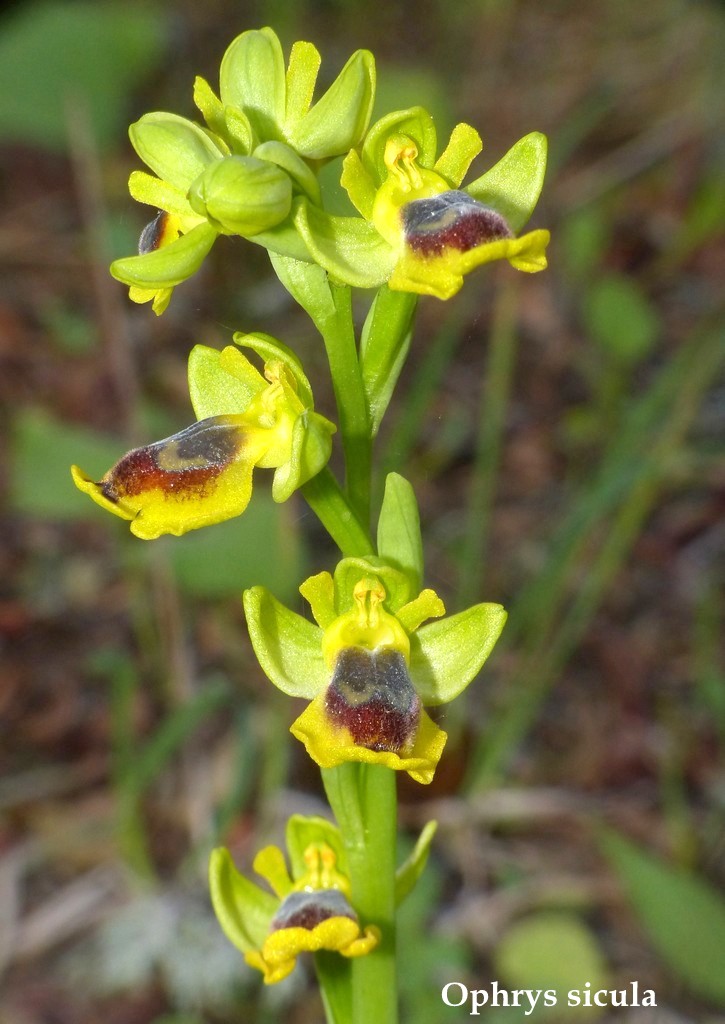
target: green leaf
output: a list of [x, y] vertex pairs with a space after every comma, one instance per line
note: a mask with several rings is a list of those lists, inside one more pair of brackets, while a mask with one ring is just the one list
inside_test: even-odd
[[423, 548], [418, 507], [414, 491], [410, 483], [397, 473], [389, 473], [386, 479], [384, 496], [378, 524], [377, 543], [379, 556], [389, 564], [407, 574], [411, 582], [411, 588], [413, 592], [419, 591], [422, 584], [423, 574]]
[[631, 902], [654, 947], [669, 966], [695, 994], [725, 1007], [725, 973], [723, 969], [723, 951], [725, 947], [725, 901], [722, 894], [704, 880], [684, 870], [672, 867], [647, 853], [613, 830], [605, 830], [600, 837], [602, 849], [616, 870]]
[[272, 139], [282, 139], [282, 127], [285, 115], [285, 97], [286, 89], [284, 59], [279, 39], [271, 28], [244, 32], [234, 40], [225, 53], [220, 67], [220, 93], [222, 102], [242, 110], [248, 117], [261, 140]]
[[244, 605], [251, 642], [260, 665], [272, 683], [289, 696], [311, 699], [329, 683], [329, 673], [322, 655], [322, 631], [315, 625], [287, 608], [274, 598], [264, 587], [256, 586], [244, 592]]
[[220, 415], [235, 415], [245, 411], [255, 396], [261, 392], [267, 385], [263, 377], [244, 355], [231, 346], [226, 347], [222, 361], [222, 352], [203, 345], [196, 345], [191, 351], [188, 362], [188, 380], [191, 402], [198, 420]]
[[287, 135], [294, 148], [308, 159], [324, 159], [343, 154], [358, 144], [364, 135], [370, 119], [375, 91], [375, 63], [373, 55], [368, 50], [359, 50], [351, 56], [338, 77], [320, 99], [304, 117], [295, 124], [287, 124]]
[[129, 136], [136, 153], [159, 177], [185, 193], [191, 184], [212, 164], [222, 159], [226, 155], [199, 125], [176, 114], [164, 112], [147, 113], [129, 128]]
[[147, 254], [122, 258], [113, 262], [110, 268], [112, 276], [123, 283], [149, 289], [173, 287], [183, 282], [197, 271], [217, 238], [217, 233], [208, 223], [201, 223], [171, 243]]
[[209, 880], [211, 901], [216, 915], [226, 936], [240, 951], [245, 952], [261, 948], [268, 933], [270, 923], [279, 905], [279, 900], [250, 881], [238, 872], [227, 848], [216, 848], [211, 854], [209, 868]]
[[[557, 1006], [541, 1013], [542, 998], [537, 1002], [537, 1016], [559, 1019], [591, 1019], [602, 1012], [601, 1008], [593, 1007], [568, 1008], [565, 995], [571, 990], [583, 990], [589, 982], [593, 991], [609, 988], [609, 978], [605, 960], [594, 935], [579, 918], [569, 913], [549, 911], [532, 915], [514, 924], [506, 933], [495, 951], [495, 968], [498, 976], [505, 980], [507, 986], [535, 991], [553, 989], [557, 995]], [[504, 1011], [500, 1019], [509, 1020], [508, 1016]]]
[[584, 307], [588, 330], [605, 351], [624, 366], [635, 366], [651, 352], [661, 329], [659, 316], [636, 283], [623, 275], [611, 274], [594, 281]]
[[547, 139], [543, 134], [536, 132], [523, 137], [505, 154], [503, 158], [483, 175], [465, 187], [465, 191], [482, 203], [492, 207], [503, 216], [514, 233], [518, 233], [529, 219], [537, 203], [543, 184], [546, 169], [547, 149]]
[[166, 40], [166, 19], [157, 7], [118, 3], [56, 2], [25, 4], [10, 17], [4, 17], [0, 39], [0, 137], [62, 151], [67, 148], [69, 119], [78, 118], [82, 125], [88, 118], [95, 143], [104, 149], [118, 143], [127, 122], [128, 98], [161, 59]]
[[411, 653], [410, 672], [423, 702], [427, 707], [448, 702], [459, 695], [477, 675], [493, 648], [504, 626], [507, 614], [501, 605], [486, 603], [476, 605], [455, 615], [424, 625], [411, 636]]
[[414, 848], [406, 859], [396, 871], [395, 888], [395, 894], [396, 906], [403, 902], [413, 889], [425, 868], [428, 860], [431, 845], [438, 826], [436, 821], [429, 821], [424, 827], [419, 836]]
[[96, 431], [63, 423], [38, 410], [23, 410], [16, 419], [11, 434], [11, 450], [10, 499], [14, 508], [28, 515], [62, 520], [95, 518], [91, 505], [73, 484], [69, 470], [70, 465], [78, 461], [99, 479], [108, 467], [117, 461], [121, 444], [117, 439], [100, 435]]

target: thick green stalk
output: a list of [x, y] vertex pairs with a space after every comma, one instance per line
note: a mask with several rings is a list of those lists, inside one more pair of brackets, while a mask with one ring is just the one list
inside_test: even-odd
[[350, 287], [329, 283], [335, 309], [335, 316], [318, 323], [326, 348], [337, 406], [346, 467], [346, 489], [355, 512], [362, 523], [368, 524], [370, 519], [370, 488], [372, 465], [372, 450], [370, 424], [353, 325]]
[[398, 1024], [395, 935], [395, 885], [397, 821], [396, 773], [382, 765], [349, 763], [322, 772], [325, 789], [341, 830], [347, 856], [347, 868], [352, 888], [352, 901], [363, 926], [374, 924], [381, 930], [381, 942], [371, 953], [352, 961], [352, 1024]]

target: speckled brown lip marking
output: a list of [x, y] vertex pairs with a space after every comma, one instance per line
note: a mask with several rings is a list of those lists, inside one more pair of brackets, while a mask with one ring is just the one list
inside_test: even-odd
[[424, 199], [414, 200], [405, 205], [402, 212], [404, 231], [407, 243], [414, 252], [425, 257], [438, 256], [448, 247], [464, 253], [483, 243], [513, 237], [504, 218], [494, 210], [478, 202], [465, 192], [454, 190]]
[[101, 484], [102, 493], [109, 500], [116, 503], [124, 498], [159, 489], [178, 498], [200, 496], [209, 485], [239, 454], [245, 437], [236, 423], [230, 423], [226, 417], [212, 417], [198, 422], [170, 438], [128, 452], [105, 477]]
[[172, 222], [170, 214], [165, 211], [159, 211], [158, 215], [144, 227], [139, 238], [138, 249], [139, 255], [146, 255], [158, 249], [163, 245], [173, 241], [178, 232], [172, 229]]
[[420, 717], [420, 700], [411, 682], [403, 656], [397, 651], [387, 648], [371, 651], [358, 646], [341, 650], [336, 662], [333, 676], [325, 697], [325, 704], [328, 715], [335, 725], [347, 728], [356, 744], [373, 750], [397, 753], [415, 737]]
[[343, 893], [338, 890], [327, 890], [305, 891], [291, 892], [284, 900], [271, 923], [270, 930], [275, 931], [285, 928], [300, 927], [311, 930], [322, 922], [331, 918], [345, 916], [356, 922], [357, 919]]

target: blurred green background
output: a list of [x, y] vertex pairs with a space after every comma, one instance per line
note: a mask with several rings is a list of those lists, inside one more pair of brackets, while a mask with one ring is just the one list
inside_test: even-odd
[[299, 710], [271, 688], [252, 659], [239, 600], [242, 587], [261, 582], [302, 611], [295, 589], [305, 574], [333, 566], [334, 553], [302, 502], [272, 505], [261, 474], [245, 517], [188, 537], [143, 544], [72, 488], [69, 463], [99, 474], [132, 444], [166, 435], [190, 422], [185, 358], [194, 342], [222, 347], [235, 330], [266, 330], [300, 351], [322, 411], [335, 417], [321, 344], [274, 278], [263, 250], [239, 240], [220, 239], [200, 274], [179, 289], [162, 319], [131, 303], [105, 270], [111, 258], [131, 253], [147, 216], [126, 195], [127, 174], [138, 165], [126, 136], [127, 123], [153, 108], [194, 116], [190, 90], [196, 73], [212, 81], [227, 43], [242, 30], [271, 23], [285, 44], [309, 38], [323, 54], [322, 82], [330, 82], [354, 48], [370, 47], [378, 58], [379, 112], [419, 103], [433, 111], [442, 140], [459, 119], [477, 126], [486, 143], [477, 174], [529, 130], [548, 133], [551, 157], [547, 185], [531, 226], [552, 228], [549, 271], [531, 278], [498, 265], [472, 275], [455, 302], [422, 301], [414, 349], [378, 445], [379, 464], [410, 476], [421, 500], [429, 579], [453, 611], [474, 600], [501, 601], [512, 613], [503, 639], [478, 682], [440, 718], [452, 738], [431, 788], [400, 782], [405, 844], [430, 816], [441, 822], [429, 873], [400, 915], [403, 1022], [425, 1024], [468, 1019], [468, 1007], [444, 1007], [439, 990], [450, 980], [481, 988], [625, 989], [633, 979], [657, 992], [658, 1010], [484, 1010], [483, 1020], [725, 1021], [725, 683], [722, 658], [725, 381], [723, 375], [725, 8], [719, 3], [655, 0], [647, 4], [522, 0], [420, 1], [294, 0], [16, 4], [0, 19], [0, 386], [8, 453], [2, 463], [0, 748], [0, 1022], [6, 1024], [204, 1024], [317, 1022], [322, 1014], [308, 966], [264, 993], [212, 920], [203, 878], [210, 845], [223, 841], [247, 870], [257, 847], [279, 838], [288, 813], [323, 808], [317, 774], [285, 730]]

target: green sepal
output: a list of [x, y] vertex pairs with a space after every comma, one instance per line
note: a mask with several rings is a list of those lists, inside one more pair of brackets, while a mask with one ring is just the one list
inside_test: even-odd
[[384, 495], [378, 523], [377, 536], [378, 555], [388, 563], [408, 576], [412, 592], [417, 593], [422, 585], [423, 571], [423, 549], [417, 500], [411, 484], [403, 477], [396, 473], [389, 473], [386, 479]]
[[372, 219], [374, 205], [377, 189], [375, 181], [363, 162], [357, 150], [353, 149], [344, 157], [340, 183], [347, 193], [352, 203], [361, 215], [367, 220]]
[[270, 260], [274, 256], [279, 256], [311, 265], [312, 258], [304, 241], [295, 226], [288, 220], [265, 232], [262, 232], [250, 238], [250, 241], [267, 249]]
[[361, 369], [370, 418], [371, 437], [376, 435], [393, 394], [398, 379], [406, 360], [412, 337], [412, 325], [418, 297], [414, 293], [394, 291], [383, 285], [379, 290], [370, 308], [362, 330], [360, 350]]
[[114, 278], [126, 284], [151, 289], [174, 287], [193, 275], [200, 267], [215, 241], [217, 236], [215, 229], [207, 223], [201, 223], [171, 243], [147, 254], [119, 259], [110, 264], [110, 272]]
[[130, 175], [128, 185], [130, 195], [136, 201], [182, 217], [196, 218], [186, 197], [186, 193], [181, 191], [168, 183], [143, 171], [135, 170]]
[[332, 216], [300, 199], [293, 216], [293, 220], [313, 259], [336, 280], [354, 287], [365, 288], [377, 288], [387, 280], [395, 265], [393, 250], [370, 223], [359, 217]]
[[368, 50], [358, 50], [351, 56], [337, 78], [316, 104], [298, 122], [286, 124], [286, 135], [296, 150], [308, 159], [322, 160], [340, 155], [357, 145], [364, 135], [370, 119], [375, 92], [375, 63], [373, 55]]
[[251, 642], [259, 664], [272, 683], [287, 695], [310, 700], [329, 683], [329, 675], [322, 654], [322, 631], [306, 619], [288, 609], [278, 601], [264, 587], [255, 587], [244, 592], [243, 601]]
[[260, 139], [283, 139], [282, 126], [284, 121], [286, 92], [284, 59], [280, 42], [273, 30], [267, 27], [260, 30], [251, 30], [243, 33], [234, 40], [225, 52], [220, 69], [220, 93], [222, 103], [243, 110]]
[[244, 333], [236, 332], [233, 336], [233, 340], [238, 346], [250, 349], [260, 356], [264, 363], [274, 360], [281, 360], [295, 379], [298, 395], [304, 407], [310, 409], [314, 408], [313, 393], [308, 379], [303, 369], [299, 358], [294, 351], [276, 338], [261, 332]]
[[285, 125], [292, 125], [305, 116], [311, 105], [321, 61], [320, 53], [312, 43], [297, 40], [292, 46], [286, 74], [286, 102]]
[[435, 126], [431, 115], [423, 107], [413, 107], [405, 110], [392, 112], [379, 120], [372, 126], [365, 139], [362, 149], [362, 161], [378, 186], [388, 178], [388, 172], [384, 159], [385, 150], [388, 139], [393, 135], [403, 135], [414, 141], [418, 148], [418, 162], [425, 167], [431, 168], [435, 160], [437, 141]]
[[195, 123], [173, 113], [155, 112], [147, 114], [129, 127], [130, 140], [137, 154], [159, 177], [185, 193], [191, 184], [209, 165], [227, 154], [225, 148], [213, 141], [209, 134]]
[[271, 921], [279, 905], [279, 900], [250, 881], [238, 872], [227, 849], [219, 847], [212, 851], [209, 866], [209, 881], [211, 901], [216, 915], [227, 938], [243, 953], [261, 948], [268, 933]]
[[331, 821], [320, 817], [310, 817], [294, 814], [288, 820], [286, 830], [286, 846], [290, 860], [292, 877], [296, 881], [306, 874], [308, 869], [304, 859], [305, 850], [312, 845], [326, 844], [335, 852], [337, 862], [336, 866], [341, 874], [346, 874], [346, 855], [340, 831]]
[[289, 216], [292, 200], [292, 187], [289, 175], [271, 162], [253, 157], [228, 156], [211, 164], [191, 185], [188, 196], [192, 209], [200, 216], [206, 217], [222, 233], [251, 236], [272, 228]]
[[411, 853], [396, 871], [395, 882], [395, 898], [396, 906], [399, 906], [414, 888], [423, 872], [427, 863], [432, 842], [439, 824], [433, 820], [426, 823], [419, 836]]
[[314, 203], [320, 205], [321, 201], [319, 184], [317, 179], [307, 163], [286, 143], [275, 141], [269, 141], [261, 144], [254, 151], [254, 157], [271, 163], [277, 166], [287, 173], [299, 190], [305, 194]]
[[410, 672], [424, 705], [431, 706], [449, 702], [459, 695], [477, 675], [493, 648], [505, 624], [507, 614], [501, 605], [484, 602], [457, 614], [423, 626], [411, 636]]
[[335, 601], [335, 591], [333, 578], [329, 572], [324, 571], [305, 580], [299, 587], [299, 592], [309, 603], [315, 620], [323, 631], [337, 618], [337, 611]]
[[454, 127], [448, 144], [434, 165], [433, 169], [450, 183], [453, 188], [458, 188], [463, 180], [473, 160], [482, 150], [482, 141], [478, 132], [471, 126], [465, 123], [459, 123]]
[[280, 503], [288, 500], [295, 491], [319, 473], [329, 460], [332, 449], [332, 435], [336, 429], [335, 425], [320, 414], [307, 410], [296, 419], [292, 432], [289, 459], [275, 470], [272, 488], [273, 501]]
[[242, 353], [230, 346], [226, 347], [222, 352], [204, 345], [196, 345], [190, 352], [188, 363], [188, 378], [190, 397], [195, 414], [198, 420], [214, 416], [239, 414], [247, 409], [253, 398], [267, 387], [267, 383], [259, 372]]
[[503, 216], [514, 233], [518, 233], [529, 219], [537, 203], [543, 184], [546, 169], [547, 151], [547, 140], [545, 135], [535, 132], [522, 138], [487, 172], [467, 186], [465, 190], [475, 199], [494, 209]]
[[357, 583], [365, 577], [375, 576], [382, 583], [386, 592], [385, 606], [390, 612], [394, 613], [409, 601], [412, 593], [410, 582], [406, 574], [391, 566], [384, 563], [381, 559], [372, 556], [368, 558], [345, 558], [338, 563], [334, 571], [335, 599], [337, 615], [343, 615], [354, 606], [353, 590]]

